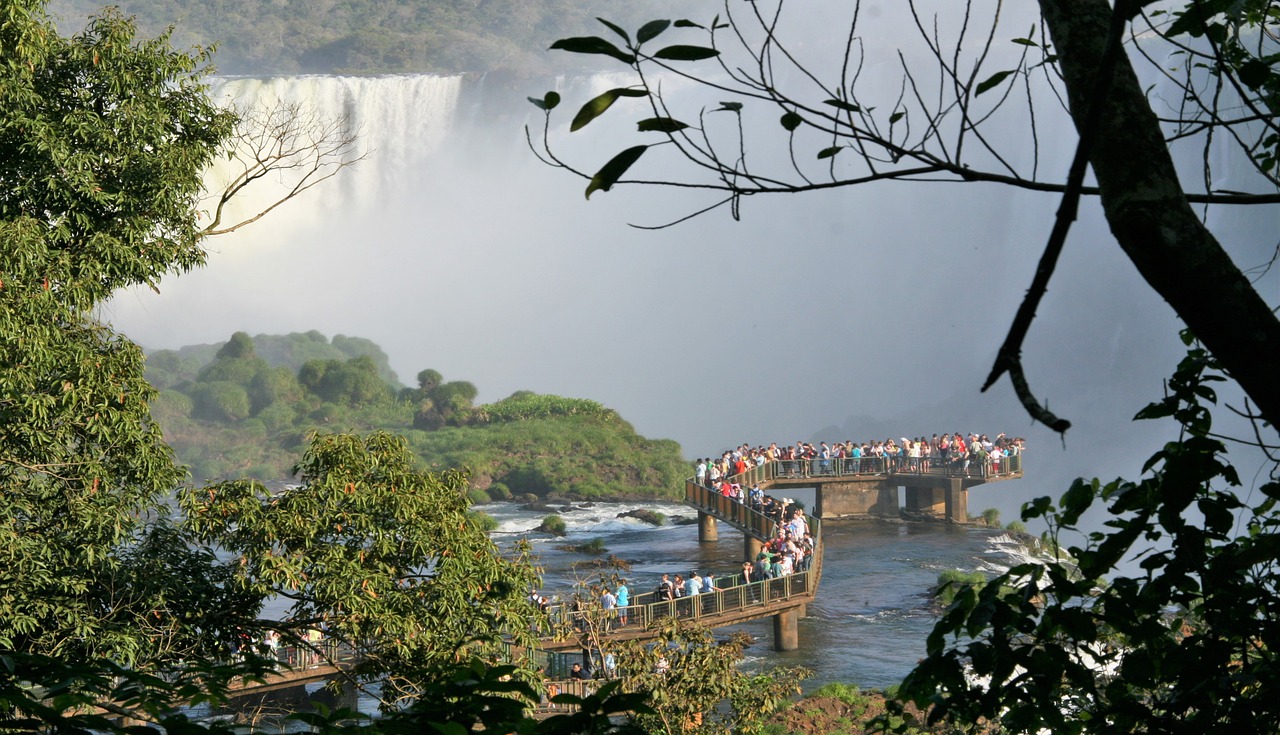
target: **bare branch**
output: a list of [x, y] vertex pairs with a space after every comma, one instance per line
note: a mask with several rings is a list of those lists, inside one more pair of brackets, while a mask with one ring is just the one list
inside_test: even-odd
[[[364, 159], [370, 152], [358, 150], [358, 131], [352, 130], [348, 117], [326, 118], [297, 103], [279, 101], [274, 104], [240, 111], [240, 122], [226, 152], [230, 166], [235, 170], [213, 197], [212, 220], [203, 230], [203, 234], [210, 236], [230, 233], [258, 220], [284, 203]], [[271, 183], [277, 187], [269, 192], [268, 203], [255, 209], [252, 213], [231, 223], [224, 223], [230, 203], [251, 189], [265, 192]]]

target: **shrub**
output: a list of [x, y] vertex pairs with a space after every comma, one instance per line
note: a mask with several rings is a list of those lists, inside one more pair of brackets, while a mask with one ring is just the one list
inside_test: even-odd
[[191, 395], [193, 403], [193, 417], [217, 422], [233, 422], [248, 417], [250, 413], [250, 402], [248, 394], [243, 387], [231, 382], [219, 381], [220, 382], [198, 383], [193, 389]]
[[994, 508], [988, 508], [982, 512], [982, 516], [987, 525], [994, 528], [1000, 528], [1000, 513], [998, 509]]
[[492, 502], [490, 495], [485, 490], [474, 488], [467, 493], [468, 498], [473, 505], [480, 505]]
[[591, 539], [587, 542], [575, 545], [575, 550], [581, 553], [598, 555], [607, 551], [602, 538], [597, 537]]
[[481, 511], [468, 511], [466, 515], [469, 521], [485, 533], [489, 533], [495, 531], [499, 526], [498, 521], [488, 514]]
[[553, 514], [545, 517], [540, 525], [535, 531], [543, 532], [558, 536], [564, 536], [567, 532], [567, 527], [563, 518], [555, 514]]
[[863, 694], [857, 686], [840, 682], [832, 682], [813, 691], [808, 697], [831, 697], [839, 700], [853, 709], [855, 715], [859, 714], [868, 706], [870, 699], [867, 695]]
[[952, 604], [962, 589], [966, 587], [982, 585], [987, 581], [986, 576], [979, 572], [963, 572], [959, 570], [948, 570], [939, 574], [937, 586], [933, 589], [933, 597], [936, 602], [944, 607]]
[[486, 491], [494, 501], [508, 501], [512, 499], [512, 493], [508, 487], [503, 483], [499, 482], [495, 482], [488, 487]]
[[1006, 527], [1007, 531], [1018, 533], [1026, 533], [1027, 531], [1025, 524], [1022, 521], [1016, 520], [1010, 522]]

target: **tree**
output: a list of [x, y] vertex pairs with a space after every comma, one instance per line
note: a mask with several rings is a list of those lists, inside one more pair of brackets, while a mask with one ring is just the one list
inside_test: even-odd
[[231, 587], [257, 600], [280, 598], [291, 604], [287, 621], [259, 620], [241, 622], [252, 630], [279, 629], [294, 641], [306, 640], [305, 631], [324, 625], [329, 637], [347, 644], [363, 655], [353, 674], [373, 681], [387, 677], [383, 692], [389, 701], [412, 694], [423, 684], [474, 658], [492, 663], [505, 660], [507, 646], [526, 651], [534, 644], [527, 590], [539, 586], [538, 575], [527, 558], [505, 559], [468, 514], [467, 475], [457, 472], [425, 473], [414, 470], [415, 460], [402, 438], [377, 432], [365, 438], [346, 435], [316, 436], [296, 469], [302, 484], [275, 495], [253, 480], [229, 482], [183, 492], [180, 503], [195, 541], [234, 555], [225, 570], [236, 578]]
[[[1276, 20], [1273, 5], [1262, 0], [1241, 3], [1195, 0], [1172, 16], [1123, 0], [1113, 9], [1103, 0], [1070, 3], [1040, 0], [1041, 18], [1005, 48], [1001, 42], [1002, 7], [970, 3], [930, 19], [912, 2], [909, 13], [932, 68], [902, 66], [900, 91], [888, 98], [864, 92], [872, 75], [857, 4], [833, 70], [808, 69], [806, 39], [784, 39], [788, 5], [778, 2], [725, 3], [723, 14], [710, 22], [654, 20], [631, 34], [605, 21], [621, 42], [593, 36], [562, 39], [551, 48], [610, 57], [635, 71], [635, 84], [609, 90], [582, 104], [569, 129], [587, 126], [622, 98], [644, 98], [649, 110], [637, 129], [660, 140], [626, 148], [592, 173], [572, 164], [549, 148], [550, 115], [561, 99], [555, 91], [532, 101], [548, 115], [536, 152], [547, 162], [588, 180], [586, 196], [621, 183], [673, 185], [722, 193], [722, 198], [693, 216], [728, 203], [736, 213], [744, 197], [768, 193], [794, 193], [892, 180], [986, 182], [1061, 194], [1064, 202], [1027, 298], [1015, 316], [984, 389], [1007, 373], [1031, 416], [1061, 432], [1070, 425], [1037, 402], [1021, 369], [1021, 345], [1052, 272], [1081, 195], [1097, 196], [1118, 243], [1153, 289], [1168, 302], [1254, 403], [1259, 416], [1280, 428], [1280, 321], [1189, 205], [1278, 205], [1280, 176], [1276, 163], [1280, 132], [1275, 116], [1277, 74], [1267, 36]], [[1218, 136], [1238, 141], [1244, 162], [1254, 168], [1260, 193], [1209, 190], [1188, 195], [1180, 182], [1167, 146], [1196, 133], [1203, 142]], [[1080, 136], [1071, 173], [1065, 181], [1046, 181], [1039, 174], [1039, 138], [1034, 134], [1045, 98], [1065, 101]], [[1131, 62], [1158, 56], [1139, 36], [1157, 37], [1185, 59], [1186, 77], [1155, 69], [1181, 85], [1183, 106], [1172, 120], [1156, 116]], [[782, 165], [758, 161], [754, 122], [743, 117], [747, 104], [777, 110]], [[687, 179], [624, 181], [633, 163], [657, 147], [690, 166]], [[667, 77], [702, 84], [724, 101], [718, 108], [682, 114], [660, 86]], [[1031, 134], [1028, 150], [1017, 150], [988, 130], [991, 121], [1017, 112]], [[702, 43], [679, 42], [654, 48], [655, 39], [671, 30], [702, 36]], [[715, 69], [689, 70], [699, 61], [714, 61]], [[1097, 186], [1084, 185], [1085, 168], [1091, 167]]]
[[[998, 19], [967, 3], [952, 16], [927, 18], [911, 3], [911, 15], [931, 62], [928, 70], [903, 65], [901, 92], [888, 100], [864, 93], [871, 64], [864, 57], [857, 7], [835, 73], [823, 76], [800, 63], [808, 49], [782, 39], [783, 3], [725, 4], [724, 22], [653, 21], [631, 35], [607, 22], [622, 43], [595, 37], [563, 39], [553, 47], [614, 58], [637, 72], [637, 85], [611, 89], [582, 105], [570, 126], [580, 130], [624, 97], [644, 98], [650, 109], [638, 128], [662, 142], [628, 147], [592, 173], [575, 167], [549, 148], [545, 130], [536, 152], [587, 180], [587, 195], [629, 182], [622, 177], [648, 150], [661, 146], [702, 174], [675, 183], [720, 192], [735, 212], [745, 196], [867, 184], [883, 180], [987, 182], [1059, 194], [1063, 201], [1041, 263], [986, 384], [1008, 373], [1031, 416], [1062, 432], [1069, 424], [1038, 405], [1022, 374], [1019, 352], [1082, 196], [1097, 196], [1120, 248], [1186, 324], [1187, 357], [1167, 384], [1166, 397], [1138, 414], [1139, 419], [1174, 419], [1182, 433], [1148, 460], [1141, 481], [1076, 481], [1056, 506], [1044, 497], [1025, 505], [1022, 519], [1047, 521], [1052, 543], [1068, 552], [1055, 562], [1021, 565], [983, 585], [963, 588], [935, 628], [925, 658], [902, 685], [903, 696], [929, 709], [929, 718], [977, 731], [1078, 733], [1275, 731], [1280, 723], [1274, 692], [1280, 684], [1278, 619], [1280, 461], [1270, 437], [1280, 424], [1280, 321], [1190, 206], [1276, 206], [1280, 201], [1276, 7], [1265, 1], [1194, 0], [1171, 9], [1146, 3], [1040, 0], [1041, 18], [1012, 42], [1021, 49], [1013, 61], [1000, 61]], [[1080, 135], [1069, 177], [1059, 183], [1038, 177], [1038, 148], [1019, 158], [986, 125], [1000, 115], [1023, 110], [1033, 143], [1044, 88], [1062, 99]], [[744, 105], [770, 104], [786, 137], [782, 172], [759, 162]], [[1215, 431], [1210, 408], [1232, 379], [1254, 405], [1237, 411], [1252, 420], [1252, 438], [1232, 438]], [[1210, 147], [1221, 138], [1235, 144], [1237, 161], [1254, 170], [1254, 191], [1214, 191]], [[686, 117], [659, 85], [672, 76], [714, 88], [721, 107]], [[1202, 147], [1204, 192], [1187, 194], [1168, 150], [1185, 140]], [[1134, 61], [1151, 63], [1153, 73], [1176, 85], [1173, 113], [1157, 116], [1134, 70]], [[1263, 454], [1264, 481], [1246, 494], [1226, 450], [1227, 441]], [[673, 27], [705, 34], [705, 44], [646, 45]], [[1099, 502], [1108, 505], [1105, 530], [1086, 532], [1078, 527], [1085, 512]], [[881, 725], [910, 732], [902, 707]], [[714, 59], [719, 73], [689, 72], [689, 63]], [[716, 115], [731, 119], [728, 145], [712, 124]], [[560, 96], [531, 100], [550, 115]], [[1168, 52], [1181, 63], [1172, 69], [1157, 61]], [[1084, 184], [1090, 167], [1097, 185]]]
[[[226, 161], [222, 185], [206, 202], [212, 219], [203, 227], [203, 234], [211, 236], [233, 232], [257, 221], [286, 202], [325, 182], [366, 157], [369, 152], [360, 150], [357, 131], [346, 117], [327, 118], [298, 103], [279, 101], [273, 104], [237, 109], [235, 130], [224, 144], [222, 154]], [[270, 203], [233, 216], [232, 202], [245, 200], [247, 192], [253, 192], [255, 200]]]
[[[1185, 432], [1147, 461], [1148, 474], [1140, 481], [1076, 481], [1055, 507], [1047, 496], [1025, 505], [1022, 518], [1047, 520], [1053, 544], [1069, 551], [1063, 558], [1046, 564], [1021, 564], [983, 585], [964, 587], [928, 639], [928, 655], [903, 683], [901, 694], [931, 708], [929, 718], [960, 723], [997, 722], [1005, 732], [1134, 733], [1274, 732], [1280, 725], [1280, 704], [1273, 695], [1280, 683], [1280, 617], [1274, 604], [1280, 591], [1280, 514], [1280, 463], [1270, 446], [1269, 475], [1252, 494], [1244, 495], [1222, 438], [1214, 433], [1210, 404], [1216, 402], [1214, 385], [1223, 382], [1217, 359], [1194, 345], [1169, 381], [1169, 395], [1140, 412], [1138, 419], [1174, 418]], [[1108, 530], [1082, 533], [1077, 524], [1094, 503], [1107, 503]], [[1125, 559], [1139, 561], [1136, 572], [1116, 572]]]
[[143, 356], [136, 346], [97, 323], [89, 310], [119, 287], [154, 282], [167, 272], [185, 270], [204, 261], [195, 214], [204, 172], [233, 127], [234, 116], [208, 100], [198, 71], [209, 59], [203, 51], [176, 52], [162, 39], [138, 42], [131, 22], [110, 9], [91, 21], [86, 31], [68, 39], [58, 35], [35, 0], [7, 3], [0, 29], [0, 107], [0, 242], [0, 407], [0, 536], [0, 587], [4, 588], [0, 643], [4, 648], [78, 658], [108, 655], [129, 664], [166, 656], [165, 637], [152, 635], [156, 611], [168, 610], [162, 599], [121, 594], [108, 580], [128, 574], [128, 554], [160, 512], [158, 500], [184, 480], [149, 416], [148, 402], [156, 394], [143, 378]]
[[[185, 480], [148, 409], [157, 392], [144, 380], [142, 350], [98, 321], [93, 309], [118, 289], [149, 284], [204, 263], [207, 227], [200, 224], [206, 174], [236, 135], [238, 115], [213, 101], [203, 80], [211, 69], [208, 50], [174, 51], [167, 35], [140, 40], [133, 21], [112, 8], [91, 19], [83, 32], [64, 38], [47, 16], [43, 0], [13, 0], [0, 16], [0, 243], [0, 426], [0, 568], [0, 648], [85, 662], [105, 658], [144, 671], [174, 660], [224, 656], [231, 631], [225, 619], [256, 615], [256, 603], [228, 590], [210, 558], [193, 553], [175, 538], [165, 499]], [[248, 412], [244, 396], [230, 396], [227, 405], [238, 413]], [[156, 578], [157, 569], [194, 577]]]

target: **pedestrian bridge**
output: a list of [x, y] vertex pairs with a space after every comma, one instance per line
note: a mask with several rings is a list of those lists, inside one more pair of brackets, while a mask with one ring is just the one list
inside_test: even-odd
[[[616, 608], [603, 620], [599, 610], [572, 611], [562, 607], [551, 612], [576, 633], [565, 640], [546, 640], [539, 645], [546, 651], [565, 651], [591, 648], [589, 637], [606, 638], [610, 641], [648, 640], [658, 635], [651, 624], [660, 618], [672, 617], [715, 628], [767, 617], [774, 617], [774, 645], [777, 650], [794, 650], [798, 645], [796, 622], [816, 594], [822, 571], [821, 520], [809, 519], [809, 528], [816, 544], [809, 569], [780, 577], [746, 582], [740, 573], [716, 577], [715, 589], [672, 600], [662, 599], [656, 591], [633, 594], [629, 606]], [[744, 560], [753, 560], [766, 541], [778, 535], [779, 520], [738, 502], [722, 503], [726, 498], [689, 479], [686, 483], [685, 503], [699, 510], [700, 519], [705, 516], [724, 522], [742, 533], [744, 538]]]
[[[695, 596], [661, 600], [655, 590], [631, 595], [631, 603], [602, 617], [600, 611], [557, 608], [551, 612], [574, 633], [559, 640], [545, 639], [539, 645], [544, 652], [587, 652], [603, 641], [651, 640], [657, 636], [653, 622], [668, 616], [716, 628], [768, 617], [773, 619], [773, 646], [778, 651], [798, 648], [798, 622], [816, 596], [823, 569], [822, 519], [868, 516], [894, 516], [916, 513], [954, 522], [967, 521], [967, 490], [986, 483], [1022, 477], [1022, 456], [969, 464], [893, 463], [886, 458], [774, 461], [748, 470], [730, 479], [745, 488], [758, 484], [762, 489], [813, 487], [817, 492], [816, 506], [806, 518], [816, 546], [809, 569], [777, 578], [746, 582], [740, 574], [716, 576], [715, 588]], [[726, 524], [743, 535], [743, 559], [754, 559], [764, 543], [778, 534], [779, 519], [690, 479], [686, 481], [684, 503], [698, 510], [700, 541], [718, 541], [718, 523]], [[350, 665], [349, 654], [337, 650], [284, 652], [292, 665], [260, 681], [245, 682], [234, 688], [233, 696], [264, 693], [277, 688], [294, 687], [334, 676]], [[598, 683], [557, 678], [564, 673], [549, 669], [556, 691], [582, 694]], [[550, 714], [558, 705], [549, 702], [538, 710]]]
[[[897, 460], [881, 457], [773, 461], [750, 469], [730, 479], [745, 488], [758, 484], [762, 489], [811, 488], [816, 489], [816, 501], [809, 516], [822, 519], [917, 516], [962, 523], [968, 522], [968, 492], [971, 488], [997, 481], [1019, 479], [1023, 476], [1023, 456], [1019, 455], [994, 460], [945, 462], [914, 459]], [[732, 498], [723, 498], [719, 503], [736, 503]]]

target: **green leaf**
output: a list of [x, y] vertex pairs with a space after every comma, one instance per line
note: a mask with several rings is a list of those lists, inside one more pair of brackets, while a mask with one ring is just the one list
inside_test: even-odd
[[648, 147], [646, 144], [629, 148], [616, 155], [608, 162], [593, 176], [585, 193], [587, 200], [594, 191], [608, 191], [618, 180], [640, 157]]
[[669, 117], [656, 117], [643, 120], [638, 123], [638, 130], [641, 132], [657, 132], [672, 133], [689, 127], [687, 124]]
[[549, 91], [543, 99], [529, 97], [528, 100], [541, 110], [548, 111], [555, 108], [559, 103], [561, 99], [560, 94], [554, 91]]
[[721, 102], [721, 107], [714, 111], [726, 111], [739, 112], [743, 109], [743, 104], [739, 102]]
[[555, 41], [549, 48], [553, 50], [565, 50], [573, 53], [592, 54], [600, 54], [610, 56], [629, 65], [635, 63], [635, 57], [624, 52], [611, 43], [599, 37], [574, 37]]
[[705, 27], [697, 23], [687, 19], [682, 19], [674, 21], [674, 26], [678, 28], [697, 28], [705, 30]]
[[603, 18], [597, 17], [597, 20], [624, 39], [629, 45], [631, 41], [630, 38], [626, 31], [617, 25]]
[[892, 125], [902, 119], [906, 114], [905, 112], [896, 112], [891, 115], [888, 122]]
[[[671, 25], [671, 21], [667, 20], [653, 20], [643, 25], [637, 32], [637, 43], [642, 44], [654, 38], [663, 32]], [[679, 20], [676, 25], [679, 25]]]
[[608, 109], [620, 97], [643, 97], [649, 95], [646, 90], [623, 88], [615, 88], [601, 94], [584, 104], [571, 122], [570, 131], [576, 131], [585, 126]]
[[861, 112], [861, 108], [858, 106], [842, 100], [836, 99], [829, 99], [824, 101], [824, 104], [835, 107], [842, 110], [850, 112]]
[[1257, 90], [1266, 84], [1273, 74], [1271, 66], [1257, 58], [1251, 58], [1239, 67], [1238, 74], [1240, 80], [1252, 90]]
[[1032, 47], [1038, 48], [1041, 46], [1031, 39], [1027, 38], [1016, 38], [1012, 39], [1012, 43]]
[[996, 73], [978, 85], [975, 91], [975, 96], [979, 96], [996, 86], [1008, 77], [1016, 72], [1016, 70], [1007, 70]]
[[711, 48], [698, 46], [678, 44], [664, 48], [653, 54], [654, 58], [677, 61], [697, 61], [715, 57], [719, 55], [719, 51]]
[[820, 159], [830, 158], [836, 155], [843, 150], [843, 146], [832, 146], [822, 150], [817, 154], [817, 158]]
[[781, 125], [788, 131], [793, 131], [803, 123], [803, 118], [792, 110], [783, 114], [780, 120]]

